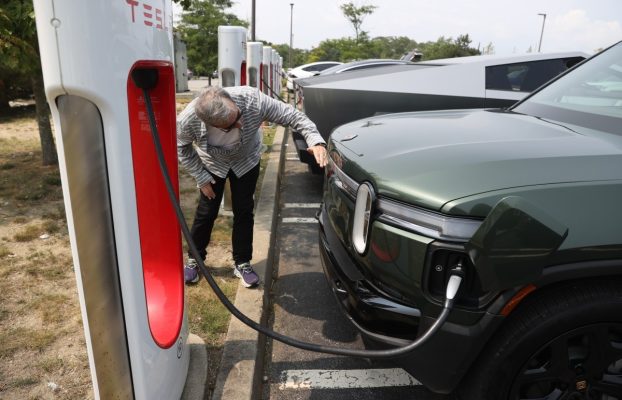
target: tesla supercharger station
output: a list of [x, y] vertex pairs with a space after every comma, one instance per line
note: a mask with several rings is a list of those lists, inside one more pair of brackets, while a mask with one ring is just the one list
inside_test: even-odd
[[283, 75], [283, 57], [279, 56], [279, 92], [280, 94], [282, 89]]
[[261, 74], [263, 44], [260, 42], [247, 42], [247, 84], [252, 87], [261, 88], [261, 81], [260, 72]]
[[188, 334], [185, 313], [181, 234], [160, 173], [149, 126], [144, 96], [131, 78], [134, 71], [146, 69], [157, 71], [158, 80], [150, 91], [160, 139], [170, 174], [177, 186], [175, 87], [172, 33], [172, 10], [170, 1], [156, 0], [92, 1], [34, 0], [46, 94], [53, 116], [68, 226], [95, 397], [102, 399], [178, 399], [183, 391], [189, 363]]
[[271, 76], [272, 60], [272, 48], [269, 46], [263, 46], [263, 54], [262, 61], [263, 59], [262, 73], [263, 93], [271, 97], [272, 97], [271, 91], [268, 86], [272, 87], [270, 81]]
[[223, 87], [246, 85], [246, 38], [247, 32], [244, 27], [234, 26], [218, 26], [218, 68], [220, 80], [220, 85]]
[[272, 48], [272, 65], [271, 86], [275, 94], [278, 94], [277, 73], [277, 67], [278, 69], [277, 62], [278, 54], [276, 50]]

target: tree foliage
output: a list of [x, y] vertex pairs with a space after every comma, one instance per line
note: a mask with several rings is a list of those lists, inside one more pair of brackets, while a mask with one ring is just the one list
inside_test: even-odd
[[184, 0], [179, 2], [184, 6], [181, 22], [177, 28], [182, 40], [186, 43], [188, 66], [196, 75], [207, 75], [218, 68], [218, 26], [223, 25], [242, 26], [247, 27], [248, 23], [225, 11], [232, 6], [232, 1], [228, 0]]
[[[289, 62], [289, 52], [290, 48], [288, 44], [273, 44], [268, 42], [265, 44], [274, 48], [283, 58], [283, 68], [286, 69], [290, 67]], [[308, 59], [309, 51], [307, 50], [292, 48], [292, 59], [291, 66], [292, 68], [299, 65], [305, 64], [307, 59]]]
[[468, 34], [463, 35], [459, 35], [456, 39], [441, 37], [435, 42], [429, 42], [423, 43], [420, 47], [423, 53], [423, 60], [432, 60], [436, 59], [460, 57], [477, 55], [481, 54], [478, 49], [470, 47], [471, 40]]
[[42, 161], [44, 165], [57, 164], [57, 155], [52, 133], [49, 117], [49, 108], [45, 97], [33, 5], [31, 0], [4, 0], [0, 6], [0, 90], [5, 93], [5, 99], [0, 94], [0, 105], [3, 101], [6, 108], [8, 97], [6, 93], [15, 93], [26, 88], [22, 87], [16, 87], [15, 82], [29, 82], [30, 92], [35, 96], [36, 114], [42, 150]]
[[350, 3], [341, 4], [340, 8], [344, 15], [353, 26], [355, 33], [355, 42], [358, 44], [359, 40], [367, 38], [367, 32], [361, 30], [361, 26], [365, 17], [373, 13], [373, 12], [377, 7], [373, 5], [365, 5], [358, 7], [353, 3], [351, 1]]
[[434, 42], [417, 42], [407, 37], [378, 37], [371, 39], [363, 39], [358, 42], [352, 38], [330, 39], [324, 40], [315, 48], [310, 51], [306, 61], [296, 65], [318, 61], [335, 61], [348, 62], [356, 60], [379, 58], [398, 59], [413, 49], [417, 49], [424, 54], [423, 59], [427, 60], [467, 56], [480, 54], [479, 50], [470, 47], [471, 41], [468, 34], [460, 36], [456, 39], [442, 37]]

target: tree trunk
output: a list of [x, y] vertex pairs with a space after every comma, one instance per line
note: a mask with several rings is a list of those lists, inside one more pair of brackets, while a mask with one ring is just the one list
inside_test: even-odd
[[8, 112], [10, 108], [7, 93], [6, 86], [3, 80], [1, 78], [0, 81], [0, 115], [5, 115], [3, 114], [9, 113]]
[[45, 95], [43, 83], [43, 78], [40, 71], [32, 77], [32, 83], [36, 107], [36, 117], [39, 130], [42, 152], [42, 165], [54, 165], [58, 164], [58, 159], [49, 117], [49, 109]]

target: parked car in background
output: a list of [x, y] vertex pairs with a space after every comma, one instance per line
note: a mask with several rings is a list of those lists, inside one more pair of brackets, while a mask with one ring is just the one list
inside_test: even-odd
[[383, 59], [369, 59], [367, 60], [360, 60], [342, 64], [331, 67], [323, 70], [324, 71], [317, 72], [314, 76], [320, 75], [325, 76], [323, 75], [337, 74], [350, 71], [354, 71], [358, 70], [375, 68], [385, 66], [393, 65], [414, 64], [411, 62], [403, 60]]
[[193, 72], [189, 69], [187, 69], [186, 75], [188, 80], [194, 79], [193, 78]]
[[400, 66], [389, 66], [337, 75], [317, 76], [296, 80], [302, 91], [302, 107], [311, 119], [315, 121], [323, 136], [327, 138], [333, 128], [343, 123], [380, 113], [457, 108], [506, 107], [513, 104], [541, 85], [588, 57], [587, 53], [577, 52], [560, 53], [541, 53], [502, 57], [498, 56], [475, 56], [410, 63]]
[[[409, 344], [433, 323], [443, 306], [450, 274], [464, 277], [447, 322], [424, 346], [393, 360], [430, 389], [439, 393], [460, 392], [460, 400], [622, 399], [622, 129], [622, 41], [558, 77], [522, 101], [506, 109], [451, 110], [399, 113], [369, 117], [337, 127], [330, 137], [323, 200], [319, 216], [319, 247], [327, 279], [342, 309], [362, 335], [368, 348], [386, 348]], [[448, 91], [468, 77], [483, 84], [487, 75], [483, 69], [481, 75], [452, 76], [437, 84]], [[518, 69], [507, 67], [505, 77]], [[447, 66], [430, 70], [438, 73]]]
[[[507, 107], [528, 95], [534, 89], [588, 57], [587, 53], [577, 52], [559, 53], [534, 53], [510, 56], [477, 56], [446, 59], [395, 65], [331, 75], [321, 75], [296, 80], [296, 84], [300, 89], [296, 91], [298, 105], [316, 124], [323, 137], [327, 139], [334, 128], [347, 122], [377, 114], [411, 111], [492, 107]], [[314, 160], [306, 151], [306, 143], [297, 133], [294, 137], [300, 160], [309, 164], [313, 172], [319, 172]]]
[[287, 72], [287, 90], [294, 91], [293, 80], [299, 78], [312, 76], [317, 73], [334, 66], [342, 64], [341, 62], [331, 61], [321, 61], [302, 65], [297, 67], [293, 68]]

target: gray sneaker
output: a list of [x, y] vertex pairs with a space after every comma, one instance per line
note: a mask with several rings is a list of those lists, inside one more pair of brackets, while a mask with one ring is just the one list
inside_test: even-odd
[[187, 262], [184, 267], [184, 278], [186, 284], [193, 284], [198, 282], [200, 278], [198, 267], [196, 260], [189, 258]]
[[259, 277], [254, 271], [251, 266], [249, 262], [245, 262], [247, 263], [236, 264], [234, 268], [234, 275], [241, 279], [244, 286], [248, 288], [255, 286], [259, 283]]

